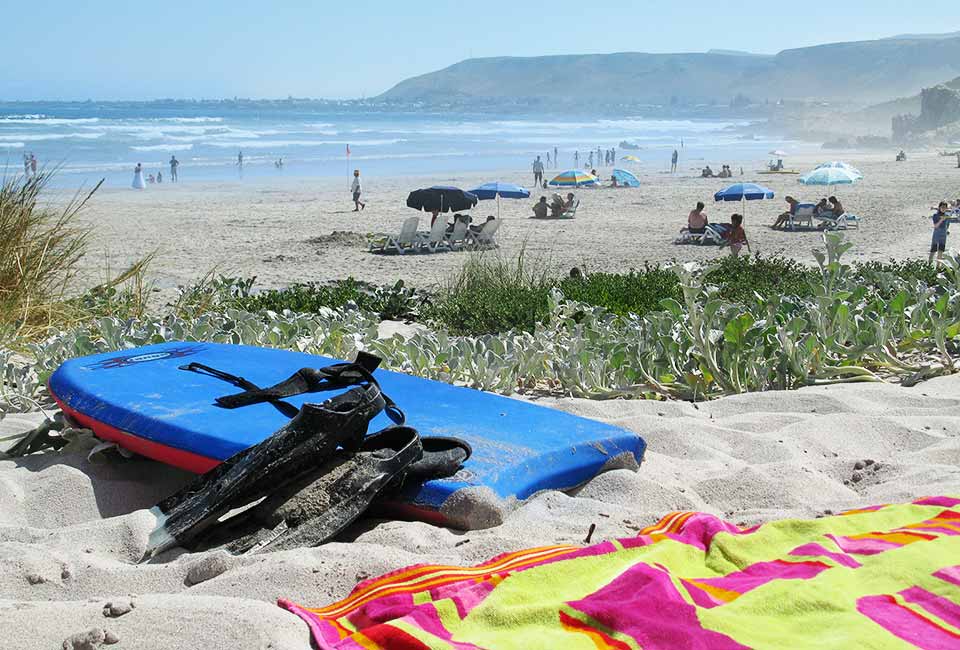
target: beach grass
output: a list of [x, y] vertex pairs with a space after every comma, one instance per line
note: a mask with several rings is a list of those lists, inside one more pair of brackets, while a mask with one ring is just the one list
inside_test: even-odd
[[29, 338], [53, 324], [64, 320], [64, 297], [78, 270], [78, 263], [86, 252], [89, 230], [77, 224], [76, 217], [100, 185], [85, 193], [77, 193], [64, 207], [50, 208], [41, 203], [41, 195], [51, 179], [50, 173], [42, 172], [29, 178], [19, 176], [6, 179], [0, 186], [0, 327], [16, 336]]

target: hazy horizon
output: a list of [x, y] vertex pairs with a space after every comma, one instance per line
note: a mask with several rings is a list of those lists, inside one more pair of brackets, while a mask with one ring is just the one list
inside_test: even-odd
[[[252, 3], [215, 1], [192, 6], [187, 13], [151, 12], [138, 4], [102, 2], [82, 5], [61, 1], [12, 5], [4, 13], [12, 27], [0, 44], [0, 54], [7, 63], [0, 84], [0, 101], [149, 101], [159, 99], [285, 98], [356, 99], [378, 95], [404, 79], [441, 69], [466, 59], [636, 52], [662, 53], [737, 50], [760, 54], [830, 43], [871, 40], [905, 34], [950, 34], [960, 25], [944, 25], [942, 18], [956, 9], [954, 1], [934, 0], [906, 8], [901, 3], [855, 0], [831, 9], [829, 18], [818, 22], [805, 7], [772, 6], [752, 0], [732, 9], [701, 1], [687, 2], [683, 8], [656, 6], [637, 7], [604, 2], [592, 4], [587, 12], [581, 4], [566, 0], [554, 2], [546, 14], [536, 7], [491, 0], [475, 15], [460, 7], [414, 2], [399, 6], [378, 0], [323, 7], [297, 2], [267, 8]], [[689, 15], [716, 16], [718, 20], [689, 21]]]

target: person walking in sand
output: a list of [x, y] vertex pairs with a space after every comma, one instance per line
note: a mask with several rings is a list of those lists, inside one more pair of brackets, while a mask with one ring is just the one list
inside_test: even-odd
[[672, 153], [671, 160], [671, 173], [676, 173], [679, 155], [678, 151], [675, 148]]
[[144, 178], [142, 169], [142, 165], [138, 163], [135, 168], [134, 173], [134, 178], [131, 186], [135, 189], [145, 189], [146, 185]]
[[945, 250], [949, 225], [952, 219], [948, 213], [948, 205], [946, 201], [941, 201], [938, 206], [937, 210], [932, 217], [933, 227], [933, 233], [931, 246], [928, 261], [929, 265], [933, 263], [935, 253], [936, 255], [938, 264], [942, 262], [943, 254]]
[[242, 150], [238, 152], [237, 164], [238, 167], [242, 169], [243, 165], [243, 155]]
[[365, 209], [365, 203], [360, 201], [362, 191], [362, 187], [359, 169], [354, 169], [353, 178], [351, 186], [352, 197], [355, 204], [355, 212]]
[[172, 155], [169, 163], [170, 169], [170, 181], [174, 183], [178, 181], [178, 168], [180, 163], [175, 157], [175, 155]]
[[541, 156], [537, 156], [532, 166], [534, 178], [534, 182], [537, 187], [541, 185], [543, 178], [544, 169], [544, 165], [540, 157]]

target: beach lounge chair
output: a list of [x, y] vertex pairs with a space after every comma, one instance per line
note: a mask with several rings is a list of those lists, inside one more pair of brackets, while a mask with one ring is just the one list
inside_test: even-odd
[[466, 221], [460, 220], [455, 223], [455, 224], [452, 232], [446, 235], [445, 243], [450, 250], [459, 250], [468, 243], [468, 233], [469, 227]]
[[435, 252], [441, 248], [448, 248], [446, 240], [446, 235], [447, 223], [445, 218], [438, 216], [429, 232], [421, 232], [417, 233], [417, 240], [416, 247], [419, 252]]
[[484, 224], [479, 232], [470, 231], [467, 235], [467, 245], [473, 248], [483, 249], [488, 248], [493, 248], [498, 247], [494, 238], [500, 224], [500, 220], [492, 220]]
[[560, 216], [560, 218], [574, 218], [580, 203], [580, 201], [576, 200], [572, 207], [564, 211]]
[[729, 228], [731, 224], [721, 223], [710, 223], [706, 227], [703, 233], [691, 233], [688, 228], [683, 228], [679, 236], [674, 240], [674, 244], [718, 245], [724, 244], [724, 235]]
[[786, 225], [785, 230], [798, 230], [802, 224], [807, 229], [814, 229], [813, 220], [815, 213], [816, 206], [812, 204], [799, 204], [795, 213], [790, 218]]
[[820, 228], [828, 230], [845, 230], [849, 228], [858, 229], [861, 221], [859, 217], [845, 212], [839, 216], [835, 216], [831, 214], [818, 215], [816, 218], [820, 221]]
[[396, 235], [383, 235], [375, 236], [370, 245], [370, 252], [386, 252], [389, 250], [394, 250], [401, 255], [410, 250], [414, 250], [417, 242], [417, 230], [419, 223], [419, 216], [415, 216], [407, 219], [403, 222], [400, 233]]

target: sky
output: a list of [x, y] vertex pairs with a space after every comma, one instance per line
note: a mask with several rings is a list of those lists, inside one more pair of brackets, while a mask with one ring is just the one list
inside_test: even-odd
[[0, 11], [5, 23], [0, 41], [0, 100], [54, 100], [254, 97], [357, 98], [375, 96], [405, 78], [433, 71], [471, 57], [626, 52], [701, 52], [710, 49], [736, 49], [764, 53], [831, 42], [866, 40], [906, 33], [942, 33], [960, 30], [957, 0], [846, 0], [842, 2], [744, 2], [635, 0], [605, 1], [552, 0], [548, 3], [489, 0], [479, 3], [409, 0], [260, 0], [256, 2], [215, 0], [134, 2], [42, 0], [0, 0]]

